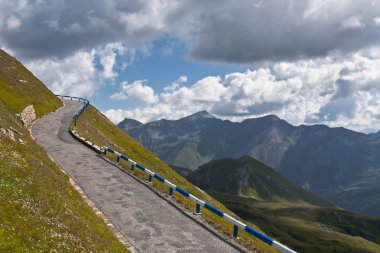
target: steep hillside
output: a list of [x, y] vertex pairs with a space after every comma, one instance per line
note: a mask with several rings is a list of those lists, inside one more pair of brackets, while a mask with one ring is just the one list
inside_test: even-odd
[[260, 201], [272, 202], [287, 201], [297, 203], [306, 203], [318, 206], [333, 207], [334, 205], [305, 190], [278, 174], [275, 170], [256, 160], [248, 156], [238, 158], [227, 158], [213, 161], [200, 167], [194, 171], [187, 177], [192, 183], [209, 192], [215, 192], [244, 197], [251, 198]]
[[176, 166], [193, 169], [212, 160], [228, 157], [239, 157], [248, 155], [274, 168], [284, 176], [297, 184], [326, 199], [335, 203], [348, 210], [363, 214], [380, 215], [380, 185], [376, 182], [380, 182], [380, 137], [376, 134], [368, 135], [341, 128], [331, 128], [321, 125], [295, 127], [273, 115], [252, 119], [248, 119], [239, 123], [220, 120], [205, 112], [200, 112], [178, 120], [160, 120], [125, 129], [128, 133], [169, 164]]
[[[99, 146], [107, 146], [127, 155], [132, 159], [150, 169], [194, 195], [204, 200], [227, 213], [234, 215], [220, 203], [201, 190], [190, 183], [184, 178], [168, 166], [155, 155], [116, 126], [97, 110], [90, 105], [79, 119], [75, 128], [83, 137], [95, 143]], [[232, 225], [223, 219], [203, 208], [201, 209], [202, 215], [208, 223], [212, 225], [222, 233], [230, 236], [232, 232]], [[272, 252], [274, 249], [255, 239], [251, 236], [240, 230], [238, 241], [251, 249], [255, 249], [258, 252]], [[178, 194], [174, 194], [174, 200], [192, 212], [195, 210], [195, 203], [187, 199]], [[158, 190], [162, 192], [168, 192], [168, 186], [153, 181], [153, 186]], [[146, 174], [142, 174], [139, 170], [134, 170], [135, 175], [147, 180]], [[122, 166], [129, 166], [122, 162]], [[111, 154], [110, 158], [116, 159]]]
[[213, 196], [243, 218], [254, 222], [264, 229], [266, 233], [279, 238], [287, 244], [301, 252], [376, 252], [380, 250], [380, 218], [374, 218], [358, 215], [336, 208], [331, 204], [323, 200], [290, 182], [281, 176], [271, 168], [252, 158], [247, 156], [240, 158], [229, 158], [213, 161], [200, 167], [188, 176], [189, 180]]
[[0, 99], [7, 108], [16, 113], [20, 113], [25, 107], [31, 104], [33, 105], [38, 118], [47, 113], [53, 111], [63, 105], [61, 101], [55, 97], [53, 93], [39, 80], [19, 62], [14, 58], [10, 56], [4, 51], [0, 49]]
[[31, 137], [28, 130], [24, 127], [16, 113], [18, 113], [28, 105], [33, 105], [39, 117], [58, 108], [63, 104], [48, 89], [15, 59], [7, 55], [4, 51], [0, 51], [0, 208], [0, 252], [127, 252], [126, 248], [120, 243], [104, 223], [83, 200], [70, 184], [69, 179], [51, 159], [49, 159], [48, 155]]

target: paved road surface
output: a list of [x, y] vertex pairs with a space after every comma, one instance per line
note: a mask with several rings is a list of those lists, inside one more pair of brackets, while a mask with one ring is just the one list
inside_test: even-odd
[[140, 183], [99, 157], [96, 153], [73, 139], [67, 130], [73, 116], [82, 106], [80, 102], [65, 101], [64, 108], [37, 121], [32, 128], [33, 135], [55, 160], [73, 179], [83, 190], [88, 197], [129, 240], [139, 252], [236, 252], [238, 251], [217, 237], [183, 214]]

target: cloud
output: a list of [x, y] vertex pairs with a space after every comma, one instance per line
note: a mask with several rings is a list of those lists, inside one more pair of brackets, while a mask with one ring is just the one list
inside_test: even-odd
[[102, 74], [104, 78], [108, 79], [112, 79], [118, 77], [118, 73], [114, 71], [114, 68], [116, 64], [116, 56], [120, 56], [125, 55], [127, 50], [126, 49], [121, 43], [109, 43], [104, 47], [100, 49], [98, 53], [100, 60], [100, 62], [103, 67], [103, 72]]
[[188, 81], [188, 77], [186, 76], [180, 76], [176, 81], [172, 82], [172, 84], [168, 86], [166, 86], [164, 87], [164, 91], [169, 92], [169, 91], [173, 91], [179, 88], [182, 84], [187, 82]]
[[120, 109], [111, 109], [104, 112], [103, 112], [112, 122], [117, 123], [121, 122], [121, 121], [129, 115], [128, 112], [126, 112]]
[[344, 29], [355, 29], [364, 28], [366, 26], [363, 22], [362, 24], [362, 18], [359, 16], [352, 16], [345, 20], [341, 23], [341, 28]]
[[380, 17], [375, 17], [373, 20], [376, 26], [380, 26]]
[[380, 113], [380, 73], [378, 69], [380, 62], [379, 58], [372, 58], [363, 52], [350, 55], [346, 58], [334, 58], [328, 57], [315, 60], [300, 60], [296, 62], [280, 62], [268, 67], [255, 70], [248, 70], [242, 73], [237, 72], [229, 74], [223, 77], [213, 76], [206, 77], [189, 86], [174, 86], [170, 85], [160, 93], [155, 95], [157, 99], [154, 103], [128, 110], [111, 110], [104, 112], [115, 123], [125, 117], [133, 118], [143, 122], [155, 120], [162, 118], [171, 119], [177, 119], [204, 109], [224, 119], [242, 120], [248, 117], [256, 117], [268, 114], [275, 114], [296, 125], [301, 124], [325, 123], [331, 126], [342, 126], [361, 131], [369, 131], [369, 126], [373, 130], [380, 129], [380, 121], [378, 117]]
[[[117, 41], [121, 41], [131, 47], [136, 47], [149, 42], [158, 36], [164, 28], [162, 20], [165, 15], [165, 3], [157, 0], [142, 1], [126, 0], [99, 0], [93, 1], [87, 0], [81, 1], [65, 0], [39, 1], [12, 1], [0, 0], [0, 40], [4, 46], [13, 50], [20, 59], [36, 59], [56, 57], [65, 58], [79, 51], [87, 51]], [[10, 29], [17, 25], [19, 29]]]
[[[36, 60], [31, 61], [27, 64], [28, 68], [46, 84], [54, 93], [59, 94], [72, 95], [77, 96], [90, 97], [101, 87], [108, 81], [113, 81], [117, 74], [114, 70], [117, 65], [116, 60], [116, 53], [125, 54], [128, 50], [120, 43], [111, 43], [101, 47], [92, 49], [88, 51], [79, 51], [67, 57], [60, 59], [54, 57], [46, 59]], [[98, 68], [100, 64], [100, 71]]]
[[110, 96], [111, 99], [118, 100], [125, 100], [136, 99], [148, 104], [150, 104], [158, 102], [158, 97], [154, 94], [154, 90], [150, 87], [145, 84], [147, 80], [137, 80], [130, 84], [127, 82], [123, 82], [120, 86], [120, 91]]
[[[174, 38], [186, 44], [191, 55], [198, 59], [237, 63], [251, 62], [265, 60], [293, 60], [339, 53], [343, 55], [378, 44], [380, 36], [377, 19], [380, 15], [379, 0], [367, 0], [359, 1], [351, 0], [327, 1], [310, 0], [306, 1], [242, 0], [238, 2], [230, 0], [211, 1], [129, 0], [85, 0], [81, 1], [65, 0], [51, 0], [48, 5], [43, 1], [12, 1], [0, 0], [0, 40], [3, 46], [9, 48], [23, 59], [37, 59], [55, 57], [64, 58], [80, 50], [87, 51], [117, 41], [122, 42], [130, 48], [148, 47], [153, 46], [152, 42], [163, 37]], [[162, 54], [171, 55], [170, 44], [162, 47]]]
[[19, 28], [21, 26], [21, 22], [20, 19], [13, 15], [10, 15], [5, 21], [5, 25], [8, 30], [13, 30]]
[[[198, 18], [199, 22], [193, 20], [195, 32], [195, 43], [191, 46], [193, 56], [200, 59], [217, 61], [234, 62], [238, 63], [265, 60], [291, 60], [339, 53], [343, 55], [379, 43], [380, 35], [379, 30], [369, 21], [380, 13], [379, 1], [277, 1], [273, 0], [265, 1], [257, 7], [254, 1], [246, 1], [239, 1], [239, 5], [234, 1], [225, 1], [214, 8], [206, 7], [200, 11]], [[358, 28], [362, 29], [341, 29], [341, 25], [345, 27]]]

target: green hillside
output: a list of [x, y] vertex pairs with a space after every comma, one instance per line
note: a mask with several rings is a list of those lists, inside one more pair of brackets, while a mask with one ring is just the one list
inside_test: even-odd
[[380, 252], [380, 218], [369, 217], [355, 214], [337, 208], [332, 204], [314, 195], [292, 183], [280, 175], [276, 171], [251, 157], [246, 156], [241, 158], [228, 158], [214, 161], [200, 167], [188, 176], [189, 180], [223, 203], [231, 210], [242, 218], [253, 222], [262, 228], [267, 234], [277, 238], [289, 246], [301, 252]]
[[39, 80], [17, 60], [13, 57], [9, 56], [7, 53], [0, 49], [0, 101], [11, 111], [15, 113], [20, 113], [27, 105], [33, 104], [38, 118], [58, 108], [63, 105], [61, 101], [55, 97], [53, 93]]
[[47, 153], [33, 140], [28, 131], [15, 114], [20, 112], [27, 106], [32, 104], [36, 110], [37, 116], [41, 116], [59, 108], [63, 104], [46, 87], [15, 59], [0, 50], [0, 127], [6, 131], [14, 133], [15, 141], [0, 131], [0, 252], [129, 252], [126, 248], [121, 244], [104, 223], [83, 200], [77, 191], [71, 185], [69, 179], [49, 157]]
[[320, 206], [334, 206], [333, 204], [326, 201], [291, 182], [279, 174], [273, 169], [257, 160], [248, 156], [240, 158], [227, 158], [213, 161], [202, 166], [188, 176], [189, 180], [204, 190], [224, 193], [232, 195], [243, 196], [262, 201], [284, 201], [304, 203]]
[[[75, 129], [83, 137], [91, 141], [99, 146], [107, 146], [125, 154], [132, 159], [157, 173], [161, 176], [176, 184], [196, 196], [204, 200], [227, 213], [234, 215], [226, 207], [192, 184], [159, 159], [159, 158], [136, 141], [111, 122], [93, 106], [89, 106], [78, 120]], [[203, 208], [201, 211], [207, 222], [215, 227], [223, 234], [228, 235], [232, 235], [232, 224]], [[275, 249], [255, 239], [251, 236], [240, 230], [238, 241], [249, 248], [258, 252], [275, 252]], [[174, 199], [184, 207], [193, 212], [195, 208], [195, 203], [178, 194], [174, 194]], [[158, 190], [162, 192], [168, 192], [168, 188], [166, 185], [153, 181], [153, 186]], [[134, 174], [142, 178], [147, 179], [147, 175], [135, 170]], [[121, 165], [129, 169], [129, 165], [122, 161]], [[116, 159], [111, 154], [109, 158]], [[253, 227], [257, 227], [251, 223], [247, 222]]]
[[343, 210], [332, 208], [324, 208], [307, 205], [290, 203], [272, 203], [258, 202], [253, 199], [216, 193], [212, 195], [241, 217], [247, 220], [253, 221], [258, 225], [263, 228], [265, 233], [275, 237], [287, 245], [301, 252], [380, 252], [379, 237], [380, 239], [380, 219], [366, 216], [357, 215]]

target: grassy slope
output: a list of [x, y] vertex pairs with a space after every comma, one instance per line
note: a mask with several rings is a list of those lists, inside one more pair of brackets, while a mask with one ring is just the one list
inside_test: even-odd
[[239, 195], [239, 188], [241, 188], [241, 194], [254, 199], [271, 202], [276, 201], [287, 201], [312, 204], [319, 206], [335, 207], [332, 203], [326, 201], [291, 182], [279, 174], [275, 170], [255, 159], [248, 156], [238, 158], [226, 158], [213, 161], [202, 166], [193, 172], [188, 177], [190, 180], [204, 190], [225, 193], [232, 195]]
[[[249, 198], [240, 197], [217, 193], [211, 194], [223, 203], [234, 212], [245, 219], [253, 221], [265, 230], [267, 234], [277, 237], [283, 242], [301, 252], [380, 252], [380, 245], [374, 242], [379, 242], [380, 219], [358, 215], [338, 209], [317, 207], [303, 204], [285, 203], [271, 203], [259, 202]], [[369, 238], [372, 242], [363, 238], [364, 237]]]
[[14, 58], [10, 56], [0, 49], [0, 99], [4, 104], [8, 108], [13, 112], [20, 113], [27, 105], [33, 104], [38, 118], [62, 106], [62, 102], [54, 96], [52, 92], [45, 87], [43, 83], [39, 80], [19, 62]]
[[[358, 215], [336, 208], [332, 204], [321, 199], [295, 185], [284, 178], [271, 168], [250, 157], [228, 158], [214, 161], [200, 167], [189, 176], [190, 180], [216, 198], [241, 217], [254, 222], [265, 230], [268, 234], [277, 238], [282, 242], [302, 252], [380, 252], [380, 237], [380, 219]], [[243, 178], [247, 178], [246, 184], [242, 191], [245, 196], [238, 196], [238, 184]]]
[[[101, 218], [97, 216], [70, 184], [68, 176], [63, 173], [58, 166], [49, 159], [47, 154], [31, 137], [29, 132], [15, 115], [28, 105], [33, 104], [39, 117], [60, 107], [62, 103], [39, 81], [17, 61], [0, 50], [0, 127], [7, 129], [15, 128], [22, 134], [15, 134], [15, 138], [24, 140], [25, 145], [13, 141], [0, 133], [0, 252], [127, 252], [126, 248], [120, 243], [108, 228]], [[17, 81], [26, 79], [27, 83]]]
[[[190, 183], [168, 166], [152, 153], [112, 123], [103, 115], [93, 107], [89, 106], [79, 119], [75, 128], [82, 136], [100, 146], [107, 146], [113, 148], [122, 153], [127, 155], [132, 159], [157, 173], [167, 179], [188, 191], [194, 195], [212, 204], [225, 212], [230, 213], [223, 205]], [[230, 235], [232, 232], [232, 225], [221, 218], [211, 213], [207, 209], [202, 209], [202, 212], [207, 221], [223, 233]], [[255, 239], [251, 236], [240, 230], [239, 237], [239, 241], [251, 249], [255, 249], [259, 252], [271, 252], [276, 250]], [[174, 199], [189, 210], [194, 211], [195, 206], [193, 202], [187, 199], [182, 197], [178, 194], [174, 194]], [[154, 185], [159, 191], [168, 192], [167, 186], [154, 181]], [[148, 177], [135, 169], [135, 174], [144, 178]]]

